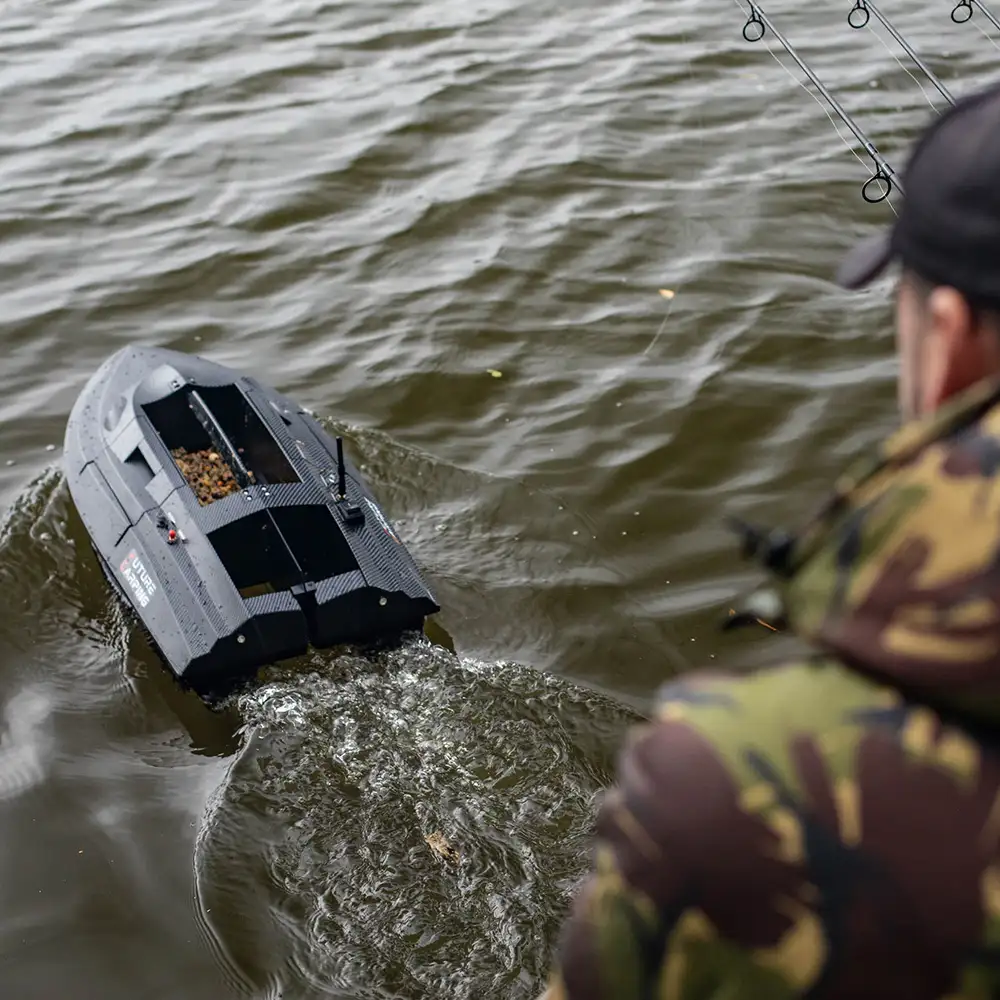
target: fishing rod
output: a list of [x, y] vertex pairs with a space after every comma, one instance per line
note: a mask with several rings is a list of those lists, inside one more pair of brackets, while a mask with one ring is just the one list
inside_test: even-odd
[[[982, 14], [990, 21], [997, 30], [1000, 30], [1000, 22], [980, 0], [958, 0], [954, 8], [951, 13], [951, 19], [956, 23], [964, 23], [968, 21], [972, 18], [974, 11], [974, 7], [979, 9]], [[961, 10], [963, 14], [959, 16]]]
[[[871, 0], [856, 0], [855, 5], [848, 15], [848, 22], [851, 27], [857, 29], [862, 29], [868, 25], [871, 15], [875, 16], [936, 88], [951, 104], [955, 103], [954, 98], [936, 75], [924, 62], [904, 38]], [[964, 3], [972, 0], [963, 0]]]
[[[789, 41], [780, 33], [759, 5], [751, 0], [749, 4], [750, 14], [743, 28], [743, 38], [750, 43], [760, 41], [768, 29], [805, 74], [863, 146], [875, 165], [874, 173], [862, 186], [862, 196], [866, 202], [873, 204], [885, 200], [896, 186], [902, 194], [902, 188], [893, 169], [853, 119], [833, 96], [807, 64], [803, 61]], [[871, 185], [880, 183], [885, 190], [875, 196], [870, 195]]]

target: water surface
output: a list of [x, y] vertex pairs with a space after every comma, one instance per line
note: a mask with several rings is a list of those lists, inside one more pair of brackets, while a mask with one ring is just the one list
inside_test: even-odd
[[[733, 596], [753, 581], [722, 524], [727, 511], [783, 523], [805, 514], [852, 451], [893, 427], [893, 364], [887, 286], [848, 296], [829, 283], [840, 254], [893, 212], [859, 197], [869, 168], [844, 144], [851, 134], [805, 89], [797, 66], [745, 41], [736, 0], [264, 2], [208, 0], [5, 0], [0, 9], [0, 571], [6, 602], [0, 632], [0, 994], [15, 999], [534, 997], [540, 991], [558, 924], [586, 864], [591, 822], [623, 736], [660, 683], [680, 670], [727, 663], [742, 670], [781, 648], [767, 632], [724, 639], [716, 629]], [[308, 406], [345, 439], [435, 589], [454, 654], [426, 641], [375, 661], [329, 652], [281, 666], [217, 715], [176, 689], [108, 594], [61, 477], [60, 446], [71, 402], [100, 361], [129, 341], [198, 352], [263, 378]], [[938, 93], [896, 60], [903, 54], [882, 29], [851, 30], [844, 9], [774, 0], [765, 9], [897, 170]], [[998, 50], [983, 18], [955, 26], [938, 6], [885, 1], [880, 7], [957, 95], [990, 78]], [[457, 866], [440, 861], [423, 840], [438, 830], [462, 851]]]

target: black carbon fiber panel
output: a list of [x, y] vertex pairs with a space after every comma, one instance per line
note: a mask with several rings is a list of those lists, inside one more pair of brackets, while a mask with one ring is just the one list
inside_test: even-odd
[[[246, 616], [239, 595], [226, 576], [221, 573], [206, 576], [204, 569], [208, 561], [217, 559], [208, 542], [198, 536], [184, 516], [184, 511], [180, 504], [168, 504], [161, 513], [173, 515], [174, 521], [160, 525], [160, 512], [146, 513], [137, 527], [137, 534], [149, 550], [161, 554], [165, 565], [168, 560], [175, 569], [171, 576], [179, 576], [203, 606], [206, 625], [216, 637], [227, 634], [241, 625]], [[169, 543], [167, 533], [171, 526], [175, 526], [188, 540]], [[211, 593], [206, 578], [217, 592]], [[224, 588], [227, 593], [218, 593]]]
[[316, 585], [316, 599], [318, 604], [323, 605], [348, 593], [366, 586], [365, 578], [360, 571], [357, 571], [321, 581]]

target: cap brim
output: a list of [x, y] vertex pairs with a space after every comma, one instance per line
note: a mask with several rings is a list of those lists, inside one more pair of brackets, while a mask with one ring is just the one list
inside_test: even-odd
[[836, 283], [847, 289], [858, 289], [864, 287], [881, 274], [891, 262], [893, 255], [891, 232], [884, 232], [869, 238], [856, 245], [846, 256], [837, 271]]

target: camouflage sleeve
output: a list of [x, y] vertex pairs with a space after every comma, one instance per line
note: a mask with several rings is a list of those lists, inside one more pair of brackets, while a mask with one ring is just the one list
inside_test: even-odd
[[662, 755], [681, 750], [693, 735], [674, 722], [661, 721], [637, 731], [619, 759], [618, 783], [607, 794], [599, 811], [592, 869], [576, 897], [562, 933], [547, 1000], [639, 1000], [655, 994], [651, 987], [658, 974], [664, 947], [675, 928], [692, 880], [689, 859], [685, 857], [682, 815], [686, 810], [677, 780], [671, 781]]
[[[783, 855], [775, 832], [744, 809], [740, 785], [712, 744], [676, 710], [691, 693], [681, 683], [665, 690], [659, 718], [635, 731], [620, 754], [616, 786], [609, 791], [599, 812], [592, 870], [576, 898], [562, 933], [545, 1000], [645, 1000], [652, 995], [667, 1000], [709, 995], [722, 984], [719, 974], [733, 974], [733, 959], [725, 940], [739, 940], [743, 956], [781, 940], [797, 920], [775, 900], [795, 895], [801, 876]], [[778, 999], [795, 995], [787, 978], [744, 961], [738, 976], [760, 994]]]

